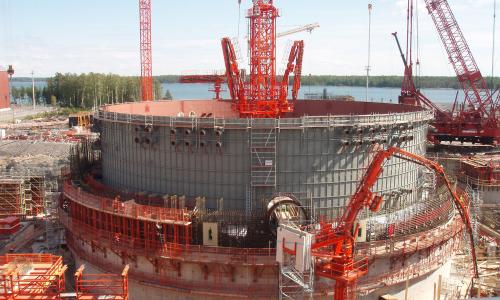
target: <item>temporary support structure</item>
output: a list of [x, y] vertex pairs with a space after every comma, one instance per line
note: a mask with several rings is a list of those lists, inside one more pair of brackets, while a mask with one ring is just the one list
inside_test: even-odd
[[11, 300], [20, 299], [38, 299], [42, 300], [55, 299], [61, 299], [61, 294], [65, 287], [64, 273], [67, 267], [62, 263], [62, 257], [48, 254], [8, 254], [4, 256], [0, 256], [0, 299], [7, 299]]
[[126, 265], [120, 275], [114, 274], [83, 274], [84, 268], [84, 264], [75, 272], [75, 284], [76, 300], [95, 300], [99, 299], [122, 300], [128, 300], [128, 275], [129, 265]]

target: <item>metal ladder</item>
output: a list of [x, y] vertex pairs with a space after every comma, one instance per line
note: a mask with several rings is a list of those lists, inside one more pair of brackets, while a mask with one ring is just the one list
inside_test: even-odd
[[269, 128], [261, 129], [252, 127], [250, 137], [251, 165], [251, 188], [276, 188], [276, 155], [277, 133], [277, 128]]

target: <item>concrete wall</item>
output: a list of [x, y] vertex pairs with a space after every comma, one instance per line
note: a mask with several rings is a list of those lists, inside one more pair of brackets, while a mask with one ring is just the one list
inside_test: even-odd
[[[313, 199], [316, 208], [328, 214], [334, 214], [345, 206], [364, 173], [374, 153], [372, 141], [383, 139], [387, 141], [383, 146], [397, 146], [417, 154], [424, 154], [428, 119], [416, 119], [416, 114], [405, 114], [381, 115], [379, 124], [375, 115], [371, 124], [359, 125], [362, 117], [350, 116], [350, 124], [343, 126], [310, 126], [276, 130], [274, 120], [254, 119], [248, 128], [232, 128], [226, 123], [242, 121], [236, 120], [225, 120], [226, 126], [220, 138], [215, 135], [214, 128], [206, 128], [197, 123], [208, 119], [193, 119], [190, 134], [186, 134], [184, 127], [163, 124], [158, 126], [158, 120], [154, 120], [151, 131], [146, 133], [144, 125], [136, 122], [120, 122], [100, 118], [103, 165], [103, 180], [105, 184], [124, 190], [154, 194], [185, 195], [189, 198], [206, 197], [208, 208], [216, 208], [216, 199], [224, 198], [224, 209], [245, 210], [251, 175], [251, 154], [250, 141], [254, 131], [274, 131], [277, 140], [276, 149], [276, 188], [253, 188], [252, 207], [257, 207], [262, 198], [268, 199], [275, 192], [293, 193], [303, 200]], [[382, 175], [383, 180], [377, 184], [375, 190], [385, 194], [404, 191], [403, 196], [395, 198], [388, 197], [384, 207], [393, 210], [417, 202], [418, 168], [415, 164], [395, 158], [387, 162]], [[286, 119], [291, 122], [304, 123], [304, 118]], [[171, 129], [176, 130], [175, 139], [176, 145], [172, 145]], [[410, 141], [397, 140], [402, 136], [410, 136], [414, 139]], [[202, 137], [198, 134], [203, 127], [207, 133]], [[217, 141], [222, 141], [222, 149], [215, 146]], [[344, 141], [350, 141], [349, 147], [344, 145]], [[354, 145], [358, 141], [363, 141], [363, 145]], [[386, 128], [386, 132], [379, 131], [380, 127]], [[201, 148], [200, 140], [207, 144]]]

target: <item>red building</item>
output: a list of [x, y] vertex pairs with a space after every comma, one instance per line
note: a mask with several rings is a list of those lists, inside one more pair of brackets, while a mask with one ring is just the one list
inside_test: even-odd
[[8, 75], [7, 71], [0, 71], [0, 109], [3, 109], [11, 107], [10, 106], [9, 86], [8, 83]]

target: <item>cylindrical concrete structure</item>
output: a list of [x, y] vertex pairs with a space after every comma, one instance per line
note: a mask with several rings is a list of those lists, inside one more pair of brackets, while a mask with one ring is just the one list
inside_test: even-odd
[[[184, 195], [188, 198], [205, 197], [207, 208], [216, 208], [218, 199], [223, 198], [225, 210], [252, 210], [278, 192], [292, 193], [301, 199], [313, 200], [317, 213], [334, 216], [341, 212], [358, 184], [375, 151], [381, 147], [396, 146], [420, 155], [424, 154], [427, 129], [427, 123], [432, 117], [431, 113], [416, 107], [384, 103], [371, 103], [340, 101], [299, 101], [293, 114], [280, 119], [240, 119], [230, 108], [230, 103], [210, 101], [166, 101], [162, 102], [121, 104], [101, 108], [96, 116], [99, 121], [102, 142], [103, 182], [107, 185], [124, 190], [154, 194]], [[396, 210], [417, 203], [418, 165], [397, 158], [389, 161], [375, 190], [386, 196], [385, 210]]]

